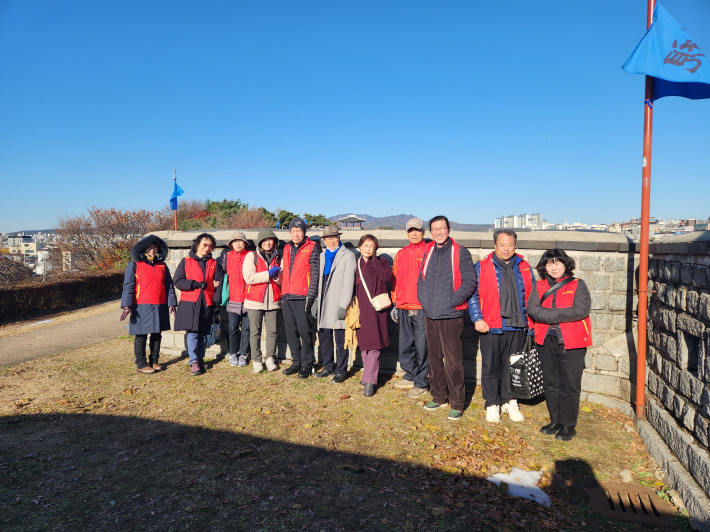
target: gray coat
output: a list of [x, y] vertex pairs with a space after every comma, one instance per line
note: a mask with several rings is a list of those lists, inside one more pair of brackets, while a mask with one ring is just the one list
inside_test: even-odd
[[340, 307], [347, 309], [351, 302], [353, 295], [355, 279], [356, 261], [355, 254], [346, 248], [343, 243], [336, 254], [325, 287], [324, 278], [325, 250], [320, 255], [320, 264], [319, 271], [318, 298], [312, 308], [318, 312], [317, 325], [319, 329], [346, 329], [345, 320], [337, 320], [337, 312]]

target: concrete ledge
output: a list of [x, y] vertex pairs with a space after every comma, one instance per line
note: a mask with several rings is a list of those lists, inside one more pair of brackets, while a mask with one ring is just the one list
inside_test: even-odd
[[653, 458], [662, 468], [665, 474], [665, 480], [671, 488], [679, 493], [689, 513], [692, 527], [703, 532], [710, 532], [710, 499], [678, 460], [674, 456], [672, 452], [648, 421], [635, 418], [635, 424], [636, 428], [646, 447]]

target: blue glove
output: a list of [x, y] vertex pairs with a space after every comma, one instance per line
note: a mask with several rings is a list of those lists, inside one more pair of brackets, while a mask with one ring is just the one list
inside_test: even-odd
[[268, 270], [270, 278], [271, 277], [276, 277], [281, 270], [281, 268], [277, 266], [274, 266]]

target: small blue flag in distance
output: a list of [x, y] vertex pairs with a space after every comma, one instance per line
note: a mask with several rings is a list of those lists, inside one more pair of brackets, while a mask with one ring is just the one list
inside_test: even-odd
[[666, 96], [678, 96], [691, 99], [699, 99], [710, 98], [710, 58], [706, 57], [697, 44], [690, 36], [660, 4], [656, 3], [652, 24], [639, 44], [622, 68], [628, 73], [649, 75], [654, 78], [653, 101]]
[[181, 196], [184, 192], [181, 187], [177, 185], [176, 181], [174, 181], [174, 189], [170, 199], [170, 206], [171, 210], [176, 211], [178, 208], [178, 196]]
[[280, 221], [277, 221], [276, 228], [279, 228], [280, 226]]

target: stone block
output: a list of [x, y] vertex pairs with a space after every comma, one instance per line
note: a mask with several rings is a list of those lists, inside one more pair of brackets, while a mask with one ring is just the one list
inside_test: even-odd
[[611, 276], [603, 274], [592, 274], [592, 286], [594, 290], [607, 290], [611, 289]]
[[629, 381], [620, 377], [590, 373], [585, 371], [582, 378], [582, 390], [588, 392], [599, 393], [616, 397], [623, 399], [628, 399], [629, 387]]
[[648, 264], [648, 268], [649, 278], [653, 278], [657, 277], [658, 265], [658, 260], [654, 259], [650, 259]]
[[691, 445], [688, 449], [688, 470], [693, 477], [703, 489], [706, 493], [710, 493], [710, 456], [706, 450], [696, 445]]
[[665, 294], [667, 285], [664, 283], [655, 283], [655, 288], [656, 292], [655, 296], [662, 302], [665, 303], [666, 299]]
[[676, 299], [675, 306], [677, 309], [685, 311], [686, 309], [686, 305], [687, 295], [688, 291], [686, 287], [680, 286], [676, 292]]
[[672, 332], [676, 332], [676, 313], [674, 310], [662, 307], [658, 311], [659, 316], [661, 325], [667, 330]]
[[698, 265], [694, 265], [693, 267], [692, 284], [697, 287], [703, 289], [708, 286], [708, 272], [705, 266]]
[[594, 291], [591, 295], [591, 310], [603, 310], [607, 308], [606, 294], [602, 293], [594, 293]]
[[611, 355], [603, 354], [597, 354], [595, 357], [595, 363], [596, 369], [610, 371], [614, 372], [618, 371], [618, 362], [617, 358]]
[[608, 336], [607, 334], [597, 331], [592, 331], [592, 335], [593, 345], [596, 346], [600, 346], [606, 343]]
[[588, 350], [585, 355], [585, 369], [588, 368], [593, 368], [593, 357], [594, 359], [593, 353], [589, 350]]
[[698, 311], [697, 314], [698, 315], [706, 320], [710, 321], [710, 293], [703, 291], [699, 295]]
[[647, 376], [647, 386], [649, 390], [652, 393], [656, 394], [658, 385], [658, 378], [655, 373], [651, 372], [649, 372]]
[[680, 378], [681, 371], [674, 364], [670, 364], [670, 379], [669, 383], [671, 387], [675, 390], [679, 390]]
[[627, 296], [625, 295], [610, 294], [609, 298], [608, 305], [609, 310], [618, 311], [625, 311], [627, 307]]
[[710, 428], [710, 421], [700, 413], [696, 413], [694, 434], [697, 440], [701, 443], [707, 447], [709, 440], [708, 440]]
[[692, 375], [687, 371], [680, 371], [679, 376], [679, 385], [677, 389], [686, 398], [691, 398], [692, 394], [692, 386], [691, 381]]
[[601, 264], [601, 258], [597, 256], [593, 255], [582, 255], [580, 260], [577, 264], [579, 269], [585, 271], [596, 271], [600, 270]]
[[604, 259], [603, 265], [603, 269], [608, 272], [625, 271], [626, 269], [626, 259], [622, 256], [617, 256], [613, 257], [608, 257]]
[[681, 283], [688, 285], [692, 283], [692, 276], [693, 268], [691, 264], [681, 264]]
[[671, 265], [671, 275], [669, 280], [673, 283], [678, 284], [680, 283], [680, 271], [682, 264], [679, 262], [672, 262]]
[[677, 353], [676, 342], [675, 337], [661, 332], [660, 337], [660, 350], [664, 353], [671, 359], [675, 361], [677, 357]]
[[677, 288], [673, 285], [667, 285], [665, 293], [665, 303], [670, 307], [674, 307], [676, 302]]
[[611, 329], [617, 331], [623, 331], [630, 330], [631, 326], [631, 316], [625, 315], [626, 314], [620, 315], [612, 315], [611, 324]]
[[686, 302], [686, 309], [688, 313], [693, 314], [697, 314], [699, 306], [700, 297], [700, 293], [695, 289], [691, 289], [687, 291]]
[[620, 359], [619, 360], [619, 371], [628, 377], [630, 374], [630, 362], [628, 358], [622, 358]]
[[680, 313], [677, 317], [677, 328], [681, 330], [689, 333], [694, 336], [699, 338], [703, 338], [705, 331], [705, 325], [693, 317], [689, 314], [685, 313]]
[[681, 415], [679, 419], [684, 427], [688, 430], [692, 432], [694, 431], [694, 426], [696, 414], [696, 410], [690, 404], [686, 403], [683, 408]]
[[698, 405], [702, 405], [703, 397], [704, 392], [706, 388], [702, 381], [698, 378], [691, 374], [690, 375], [691, 393], [689, 398], [694, 404]]
[[611, 315], [607, 313], [596, 313], [592, 312], [591, 314], [594, 319], [593, 328], [597, 328], [602, 330], [606, 330], [611, 328]]

